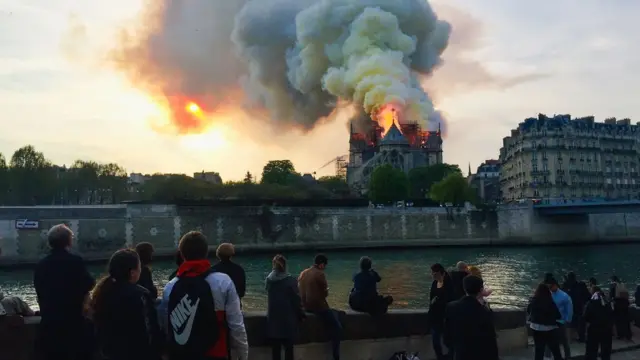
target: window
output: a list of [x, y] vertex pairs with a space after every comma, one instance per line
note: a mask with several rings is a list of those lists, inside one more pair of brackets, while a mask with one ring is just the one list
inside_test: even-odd
[[609, 178], [607, 178], [606, 181], [607, 184], [611, 184], [612, 182], [613, 181]]

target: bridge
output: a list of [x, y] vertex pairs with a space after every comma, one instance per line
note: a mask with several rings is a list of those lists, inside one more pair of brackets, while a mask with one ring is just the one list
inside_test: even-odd
[[608, 214], [619, 213], [629, 213], [640, 212], [640, 200], [557, 200], [538, 203], [534, 203], [533, 207], [536, 213], [543, 216], [566, 215]]

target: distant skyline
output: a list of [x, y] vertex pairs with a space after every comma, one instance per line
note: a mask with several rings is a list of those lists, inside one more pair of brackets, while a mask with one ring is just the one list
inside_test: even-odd
[[[202, 171], [217, 171], [224, 180], [240, 180], [248, 170], [258, 176], [268, 160], [291, 159], [299, 172], [312, 173], [333, 158], [348, 153], [348, 129], [344, 118], [320, 126], [305, 136], [296, 131], [274, 135], [267, 129], [232, 118], [211, 133], [184, 137], [153, 131], [149, 119], [163, 116], [145, 94], [132, 86], [122, 74], [104, 65], [105, 52], [112, 48], [119, 28], [136, 17], [143, 5], [144, 0], [116, 0], [96, 3], [77, 0], [0, 0], [0, 104], [0, 151], [8, 159], [17, 148], [30, 143], [55, 163], [70, 165], [76, 158], [118, 163], [130, 173], [192, 173]], [[437, 107], [447, 114], [448, 137], [444, 139], [444, 161], [458, 165], [466, 173], [469, 162], [473, 170], [486, 159], [497, 159], [503, 138], [524, 119], [541, 113], [580, 116], [594, 115], [599, 122], [608, 117], [631, 118], [633, 123], [640, 121], [640, 109], [637, 98], [640, 93], [640, 35], [635, 29], [635, 14], [640, 13], [640, 3], [630, 0], [603, 2], [599, 0], [522, 1], [496, 0], [446, 0], [431, 2], [440, 17], [452, 23], [454, 31], [450, 46], [443, 55], [445, 63], [426, 84], [435, 98]], [[317, 176], [333, 174], [333, 166], [327, 166]]]

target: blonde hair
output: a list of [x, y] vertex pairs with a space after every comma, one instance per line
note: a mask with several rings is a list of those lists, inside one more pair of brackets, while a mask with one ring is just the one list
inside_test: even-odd
[[470, 275], [476, 276], [480, 278], [482, 278], [482, 273], [480, 269], [476, 266], [472, 265], [468, 267], [468, 271]]

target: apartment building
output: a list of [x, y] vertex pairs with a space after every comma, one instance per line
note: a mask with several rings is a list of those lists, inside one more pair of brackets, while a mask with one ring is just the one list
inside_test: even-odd
[[639, 170], [640, 146], [640, 123], [632, 125], [630, 119], [620, 119], [610, 118], [601, 123], [595, 121], [593, 116], [572, 119], [570, 115], [558, 115], [551, 117], [541, 114], [536, 118], [528, 118], [511, 131], [511, 136], [503, 138], [503, 146], [500, 150], [500, 185], [503, 203], [525, 199], [538, 199], [551, 202], [561, 202], [570, 199], [592, 200], [597, 199], [637, 199], [640, 188]]

